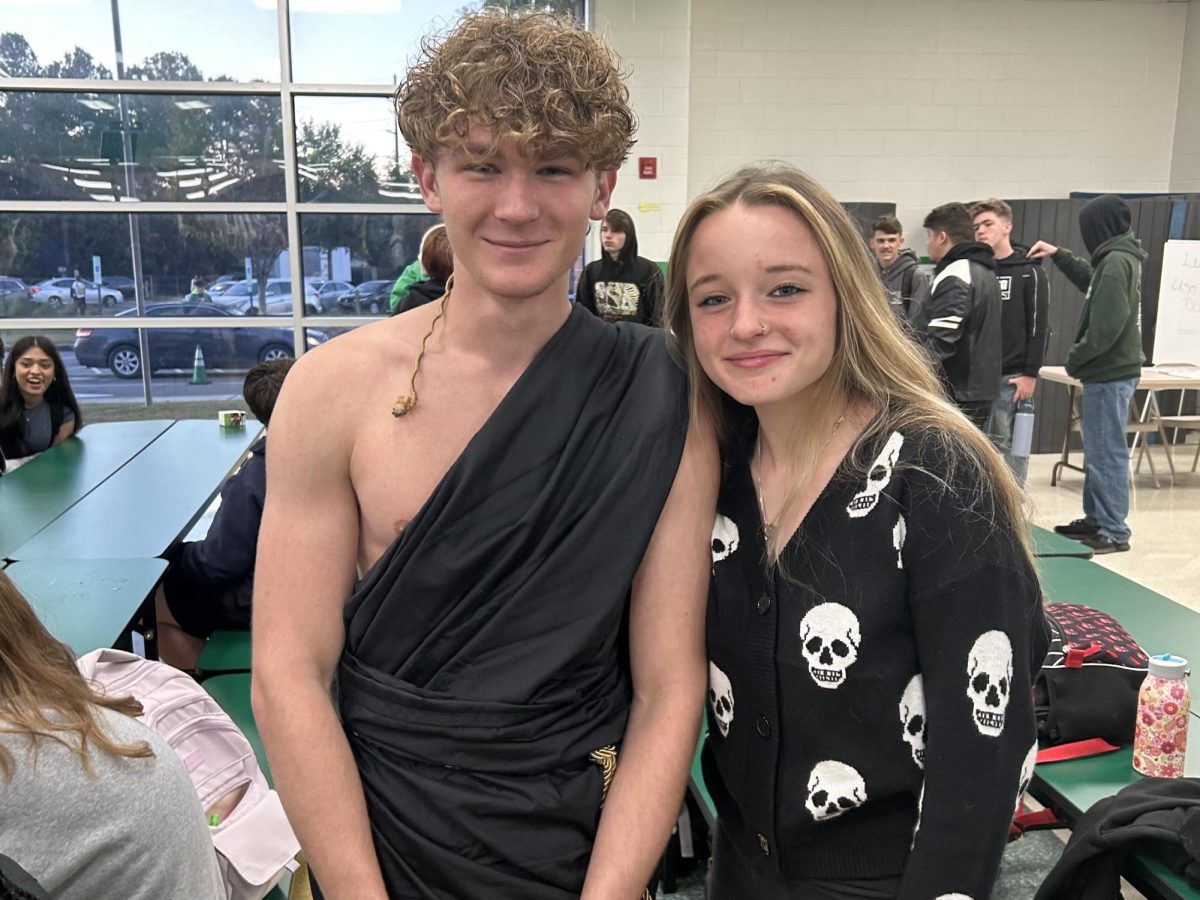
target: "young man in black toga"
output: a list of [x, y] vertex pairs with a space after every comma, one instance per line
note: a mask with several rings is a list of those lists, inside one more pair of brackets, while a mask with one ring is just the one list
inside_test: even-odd
[[717, 467], [712, 439], [689, 423], [685, 377], [667, 356], [664, 333], [633, 324], [608, 325], [567, 301], [569, 273], [589, 226], [604, 215], [634, 127], [626, 89], [610, 51], [596, 37], [550, 17], [485, 12], [465, 18], [441, 44], [430, 42], [396, 94], [399, 123], [427, 206], [444, 217], [456, 265], [444, 298], [344, 335], [303, 356], [290, 374], [272, 422], [267, 498], [256, 573], [254, 703], [277, 786], [324, 897], [331, 898], [436, 897], [551, 900], [639, 897], [677, 816], [704, 695], [703, 627]]

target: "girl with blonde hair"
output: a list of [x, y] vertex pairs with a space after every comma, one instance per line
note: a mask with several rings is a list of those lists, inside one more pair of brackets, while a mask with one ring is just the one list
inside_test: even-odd
[[1040, 593], [1027, 542], [1020, 490], [989, 442], [941, 393], [931, 361], [901, 332], [856, 227], [830, 194], [805, 174], [782, 164], [745, 168], [694, 202], [684, 215], [673, 243], [666, 320], [690, 377], [693, 410], [711, 414], [722, 438], [723, 478], [713, 537], [713, 578], [708, 610], [709, 732], [704, 753], [705, 776], [720, 815], [708, 895], [715, 900], [777, 898], [987, 897], [995, 876], [1018, 795], [1028, 780], [1036, 743], [1029, 688], [1047, 648]]
[[225, 892], [200, 802], [182, 761], [168, 744], [137, 720], [142, 706], [131, 697], [108, 697], [98, 692], [80, 675], [70, 649], [50, 635], [11, 580], [0, 572], [0, 848], [57, 900], [91, 900], [100, 896], [152, 900], [169, 897], [224, 900]]

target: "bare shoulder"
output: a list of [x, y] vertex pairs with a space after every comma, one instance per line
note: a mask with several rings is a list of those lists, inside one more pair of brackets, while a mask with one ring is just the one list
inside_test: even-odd
[[434, 310], [423, 307], [400, 315], [356, 328], [310, 350], [298, 361], [289, 373], [279, 400], [281, 407], [322, 412], [322, 421], [331, 422], [345, 416], [352, 417], [374, 385], [384, 381], [394, 384], [396, 372], [411, 367]]

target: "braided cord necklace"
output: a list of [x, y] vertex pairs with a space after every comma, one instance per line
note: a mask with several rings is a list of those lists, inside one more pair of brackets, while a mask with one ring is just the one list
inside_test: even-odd
[[440, 306], [438, 312], [431, 322], [428, 329], [421, 342], [414, 364], [408, 393], [398, 395], [391, 412], [394, 417], [401, 418], [414, 409], [418, 401], [416, 382], [428, 340], [430, 339], [438, 322], [443, 318], [448, 300], [450, 299], [453, 282], [453, 273], [446, 281], [445, 293], [439, 302]]

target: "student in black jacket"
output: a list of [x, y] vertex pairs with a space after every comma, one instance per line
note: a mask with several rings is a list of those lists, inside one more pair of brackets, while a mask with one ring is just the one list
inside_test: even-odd
[[1029, 687], [1048, 647], [1039, 588], [1027, 541], [1019, 487], [988, 438], [948, 404], [920, 348], [904, 337], [852, 220], [823, 188], [793, 168], [745, 169], [691, 204], [673, 243], [666, 323], [693, 382], [694, 415], [711, 416], [723, 436], [723, 478], [713, 534], [713, 574], [707, 621], [710, 685], [704, 775], [719, 814], [708, 896], [713, 900], [897, 897], [907, 900], [989, 896], [1022, 784], [1032, 767], [1037, 738]]
[[987, 430], [1020, 483], [1024, 486], [1028, 469], [1028, 457], [1013, 456], [1012, 439], [1015, 414], [1020, 403], [1032, 413], [1037, 378], [1043, 362], [1048, 330], [1048, 282], [1042, 263], [1027, 257], [1027, 247], [1011, 242], [1012, 210], [1008, 203], [998, 198], [990, 198], [971, 206], [976, 239], [991, 247], [994, 254], [1002, 308], [1001, 323], [1002, 371]]
[[[207, 639], [217, 629], [246, 629], [250, 628], [253, 579], [258, 536], [266, 490], [266, 433], [250, 449], [250, 456], [222, 488], [220, 505], [204, 540], [179, 544], [166, 554], [170, 566], [156, 597], [160, 658], [180, 669], [193, 669]], [[243, 395], [253, 415], [267, 428], [282, 384], [294, 360], [282, 359], [254, 366], [245, 378]]]
[[928, 234], [928, 255], [936, 264], [930, 299], [919, 313], [915, 324], [928, 346], [941, 361], [944, 378], [955, 404], [982, 430], [986, 429], [1001, 373], [1001, 313], [999, 287], [995, 277], [994, 255], [990, 247], [973, 239], [973, 225], [970, 213], [962, 203], [952, 203], [933, 209], [923, 222]]
[[576, 294], [576, 303], [607, 321], [633, 321], [652, 326], [660, 325], [663, 285], [662, 272], [656, 263], [639, 256], [636, 230], [630, 216], [622, 210], [612, 208], [603, 218], [600, 229], [603, 252], [601, 258], [590, 263], [584, 269]]

